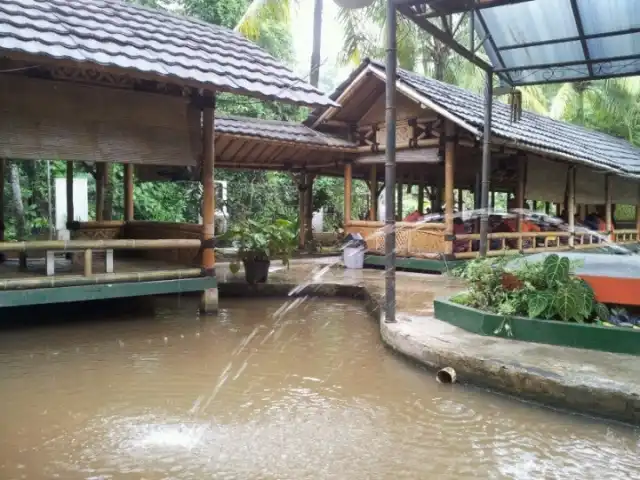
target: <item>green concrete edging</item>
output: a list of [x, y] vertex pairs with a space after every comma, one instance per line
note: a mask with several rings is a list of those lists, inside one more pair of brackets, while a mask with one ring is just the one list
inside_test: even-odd
[[458, 304], [445, 299], [435, 299], [434, 308], [436, 318], [475, 334], [498, 337], [515, 340], [623, 354], [640, 355], [640, 330], [556, 321], [518, 317], [507, 317]]
[[[465, 263], [468, 260], [454, 260], [446, 261], [435, 259], [430, 259], [407, 257], [396, 257], [396, 268], [422, 272], [429, 272], [444, 273]], [[385, 267], [385, 257], [381, 255], [373, 255], [369, 254], [365, 256], [364, 263], [365, 267]]]
[[365, 286], [336, 284], [311, 284], [290, 296], [290, 292], [298, 285], [285, 283], [278, 283], [250, 286], [240, 281], [218, 284], [220, 298], [241, 297], [246, 298], [304, 296], [338, 298], [350, 298], [363, 301], [367, 311], [375, 321], [379, 322], [381, 339], [388, 348], [434, 371], [447, 366], [455, 368], [460, 382], [473, 384], [537, 403], [624, 422], [633, 425], [640, 425], [640, 397], [626, 390], [624, 385], [604, 380], [596, 385], [582, 383], [545, 370], [521, 366], [516, 359], [511, 363], [501, 362], [494, 359], [477, 357], [464, 351], [452, 351], [437, 344], [426, 344], [396, 328], [397, 323], [384, 323], [383, 295], [370, 292]]
[[193, 292], [216, 288], [217, 282], [215, 277], [196, 277], [182, 279], [136, 282], [104, 283], [51, 288], [37, 288], [33, 289], [0, 291], [0, 307], [12, 307], [53, 303], [62, 303], [156, 295]]

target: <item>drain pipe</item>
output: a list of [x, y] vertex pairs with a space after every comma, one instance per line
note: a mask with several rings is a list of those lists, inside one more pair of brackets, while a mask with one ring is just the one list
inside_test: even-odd
[[445, 367], [437, 372], [436, 378], [439, 383], [446, 384], [451, 384], [456, 383], [457, 375], [454, 369], [450, 367]]
[[396, 233], [394, 192], [396, 183], [396, 64], [397, 60], [396, 41], [396, 10], [394, 0], [386, 0], [387, 6], [386, 86], [385, 107], [386, 140], [385, 153], [385, 323], [396, 323]]

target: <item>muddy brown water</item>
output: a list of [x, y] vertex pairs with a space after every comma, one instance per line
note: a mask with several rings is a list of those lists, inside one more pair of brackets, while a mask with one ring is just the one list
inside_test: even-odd
[[283, 300], [238, 300], [223, 302], [219, 317], [202, 321], [196, 314], [197, 305], [191, 300], [165, 299], [154, 315], [64, 323], [0, 330], [0, 479], [9, 479], [333, 479], [539, 479], [543, 478], [622, 479], [640, 478], [640, 433], [632, 428], [533, 406], [472, 387], [439, 385], [430, 373], [389, 352], [381, 344], [377, 328], [359, 303], [339, 300], [308, 300], [283, 315], [274, 316]]

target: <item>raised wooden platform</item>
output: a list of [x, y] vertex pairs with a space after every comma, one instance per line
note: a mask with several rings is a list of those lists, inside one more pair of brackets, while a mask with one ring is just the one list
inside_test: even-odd
[[0, 265], [0, 307], [8, 307], [132, 297], [201, 291], [217, 287], [216, 278], [202, 275], [200, 269], [157, 260], [115, 258], [114, 273], [104, 273], [104, 266], [96, 261], [96, 271], [89, 277], [83, 275], [83, 266], [62, 258], [56, 259], [56, 276], [46, 277], [44, 258], [28, 259], [27, 269], [20, 269], [18, 260], [9, 260]]

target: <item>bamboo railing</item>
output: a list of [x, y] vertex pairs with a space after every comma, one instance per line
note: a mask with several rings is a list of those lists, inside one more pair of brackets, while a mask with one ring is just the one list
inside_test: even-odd
[[[557, 252], [571, 250], [584, 250], [602, 246], [606, 243], [600, 233], [579, 229], [574, 233], [563, 231], [528, 232], [505, 232], [488, 234], [489, 244], [488, 256], [527, 254], [546, 252]], [[478, 257], [479, 233], [454, 235], [453, 240], [445, 239], [445, 223], [424, 223], [396, 222], [396, 255], [420, 258], [439, 258], [446, 252], [445, 245], [450, 241], [453, 245], [453, 258], [458, 259], [469, 259]], [[360, 233], [366, 241], [368, 252], [376, 254], [384, 254], [384, 223], [375, 221], [350, 221], [345, 228], [345, 233]], [[616, 243], [638, 243], [638, 231], [630, 230], [615, 230], [611, 236]]]
[[[84, 252], [84, 277], [93, 276], [93, 251], [105, 251], [105, 273], [113, 274], [114, 265], [113, 254], [114, 250], [141, 250], [145, 251], [163, 249], [179, 250], [184, 249], [199, 249], [201, 245], [201, 240], [195, 239], [110, 239], [106, 240], [51, 240], [16, 242], [0, 242], [0, 252], [23, 252], [44, 251], [46, 272], [47, 277], [55, 276], [55, 253], [71, 253]], [[26, 256], [21, 258], [21, 267], [26, 267]]]

